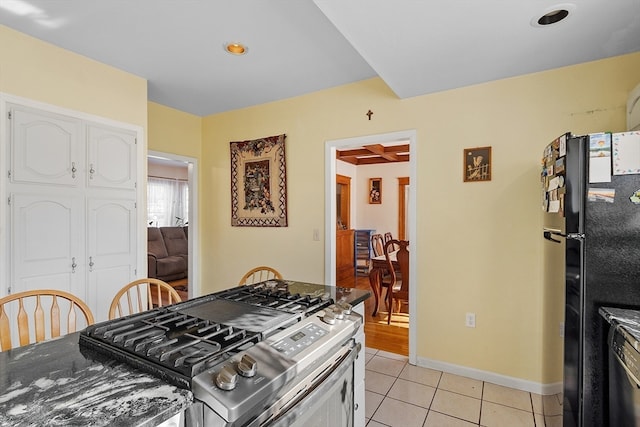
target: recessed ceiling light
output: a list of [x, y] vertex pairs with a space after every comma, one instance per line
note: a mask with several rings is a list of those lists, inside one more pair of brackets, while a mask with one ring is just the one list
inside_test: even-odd
[[573, 12], [575, 8], [575, 4], [560, 4], [558, 5], [552, 6], [543, 12], [542, 16], [536, 17], [531, 20], [531, 25], [535, 27], [545, 27], [550, 25], [555, 24], [563, 20], [569, 16], [569, 14]]
[[248, 47], [240, 43], [234, 42], [229, 42], [231, 43], [226, 43], [224, 46], [225, 51], [233, 55], [243, 55], [247, 53], [248, 49]]

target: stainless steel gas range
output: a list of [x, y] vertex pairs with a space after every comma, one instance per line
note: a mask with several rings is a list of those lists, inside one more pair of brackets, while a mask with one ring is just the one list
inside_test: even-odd
[[160, 377], [168, 382], [192, 391], [196, 403], [184, 414], [184, 424], [190, 426], [251, 426], [308, 425], [310, 419], [317, 426], [343, 426], [362, 425], [364, 421], [364, 405], [360, 409], [357, 396], [364, 379], [356, 361], [363, 341], [362, 318], [345, 301], [335, 301], [323, 286], [309, 286], [301, 293], [292, 293], [287, 282], [273, 280], [254, 285], [243, 286], [134, 315], [89, 326], [80, 336], [80, 344], [111, 356]]

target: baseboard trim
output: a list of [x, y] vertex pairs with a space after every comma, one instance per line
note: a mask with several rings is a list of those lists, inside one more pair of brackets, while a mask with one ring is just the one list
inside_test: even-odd
[[441, 371], [483, 381], [515, 389], [534, 393], [542, 395], [551, 395], [561, 393], [563, 389], [563, 382], [544, 384], [503, 375], [492, 372], [480, 370], [463, 366], [421, 357], [417, 357], [417, 365], [423, 367]]

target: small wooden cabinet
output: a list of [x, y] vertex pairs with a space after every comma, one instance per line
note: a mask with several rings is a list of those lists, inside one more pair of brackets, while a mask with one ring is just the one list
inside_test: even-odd
[[346, 230], [336, 230], [336, 285], [343, 287], [355, 287], [354, 270], [354, 230], [350, 229]]
[[371, 236], [376, 230], [354, 230], [354, 256], [355, 276], [367, 276], [369, 275], [371, 260]]

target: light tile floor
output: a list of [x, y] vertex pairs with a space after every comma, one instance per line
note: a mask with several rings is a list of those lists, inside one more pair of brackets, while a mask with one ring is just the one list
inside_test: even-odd
[[561, 426], [561, 400], [558, 395], [543, 396], [494, 384], [408, 364], [408, 357], [373, 349], [366, 348], [366, 371], [365, 382], [367, 427], [393, 426], [404, 427], [459, 427], [474, 426], [497, 427], [550, 427]]

